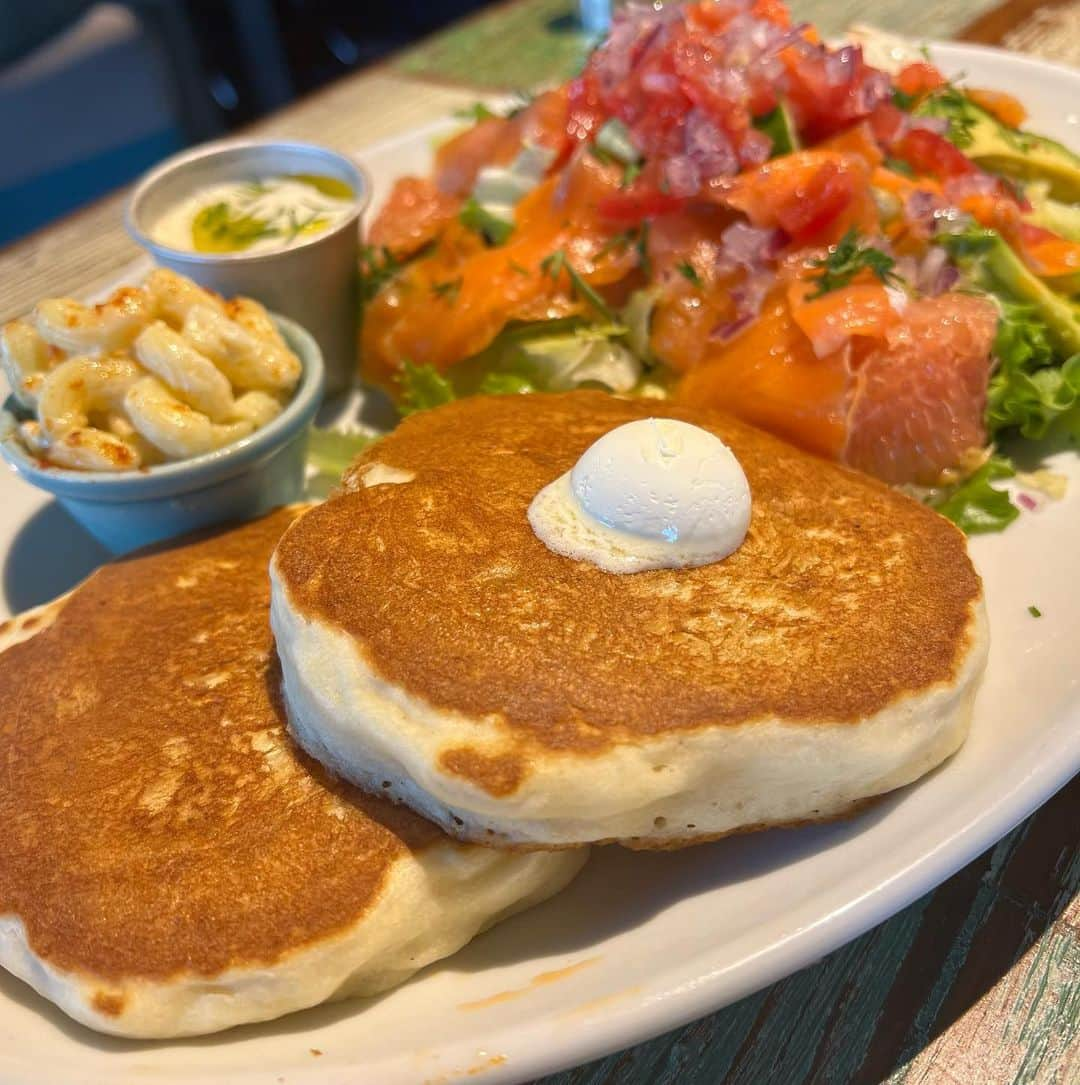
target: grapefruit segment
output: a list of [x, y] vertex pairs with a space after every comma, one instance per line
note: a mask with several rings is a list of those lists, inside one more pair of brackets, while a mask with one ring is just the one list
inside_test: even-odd
[[795, 319], [785, 292], [773, 292], [763, 308], [761, 318], [730, 343], [712, 346], [700, 365], [685, 375], [678, 388], [679, 397], [695, 403], [723, 408], [806, 449], [843, 462], [891, 483], [934, 484], [970, 452], [986, 443], [985, 412], [991, 348], [998, 320], [996, 308], [988, 299], [954, 293], [910, 302], [878, 339], [858, 338], [822, 358], [816, 356], [810, 340]]
[[999, 318], [995, 306], [985, 298], [954, 293], [912, 302], [883, 344], [867, 354], [855, 371], [847, 423], [848, 439], [841, 457], [844, 462], [888, 482], [933, 485], [939, 481], [943, 471], [957, 466], [971, 450], [981, 448], [987, 441], [985, 417], [991, 348]]

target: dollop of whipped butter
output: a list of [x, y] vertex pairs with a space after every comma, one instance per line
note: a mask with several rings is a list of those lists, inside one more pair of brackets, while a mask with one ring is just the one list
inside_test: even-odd
[[744, 541], [750, 522], [751, 496], [746, 476], [732, 451], [716, 436], [700, 427], [672, 419], [653, 418], [626, 423], [608, 432], [586, 450], [572, 470], [539, 491], [527, 509], [532, 530], [549, 549], [573, 559], [587, 561], [611, 573], [630, 573], [652, 569], [697, 566], [719, 561], [735, 551]]

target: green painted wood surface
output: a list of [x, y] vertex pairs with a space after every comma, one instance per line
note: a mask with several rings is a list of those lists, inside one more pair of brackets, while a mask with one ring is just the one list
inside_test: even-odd
[[[577, 26], [575, 0], [521, 0], [503, 5], [445, 31], [401, 55], [396, 66], [403, 74], [466, 84], [480, 88], [522, 88], [564, 79], [579, 70], [592, 42]], [[930, 39], [950, 37], [978, 16], [997, 5], [994, 0], [818, 0], [793, 0], [791, 7], [797, 18], [814, 22], [827, 35], [838, 34], [854, 22], [871, 22], [886, 29]]]
[[1080, 778], [990, 850], [939, 887], [886, 922], [807, 969], [687, 1027], [589, 1065], [543, 1079], [539, 1085], [876, 1085], [1074, 1085], [1080, 1081], [1080, 854], [1076, 846], [1080, 815]]

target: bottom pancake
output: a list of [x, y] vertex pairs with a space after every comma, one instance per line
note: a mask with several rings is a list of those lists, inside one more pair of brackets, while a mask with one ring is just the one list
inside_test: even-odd
[[0, 963], [78, 1021], [102, 1032], [149, 1039], [208, 1033], [349, 996], [374, 994], [401, 983], [418, 969], [457, 950], [482, 929], [561, 890], [585, 862], [585, 852], [510, 854], [456, 843], [420, 817], [332, 778], [295, 746], [286, 732], [268, 615], [267, 559], [295, 512], [284, 510], [239, 529], [107, 566], [63, 599], [0, 625], [0, 757], [5, 773], [0, 803]]

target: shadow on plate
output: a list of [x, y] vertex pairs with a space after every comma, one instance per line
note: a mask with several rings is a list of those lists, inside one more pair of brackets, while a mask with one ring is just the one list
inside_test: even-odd
[[[477, 938], [459, 952], [420, 971], [409, 983], [446, 969], [472, 973], [531, 959], [572, 953], [599, 944], [625, 930], [635, 928], [680, 901], [740, 881], [753, 880], [777, 868], [844, 844], [885, 817], [893, 804], [891, 796], [854, 818], [826, 824], [738, 836], [679, 851], [634, 852], [617, 846], [597, 847], [585, 868], [568, 889], [546, 903], [513, 918]], [[32, 1009], [73, 1040], [107, 1052], [129, 1052], [166, 1047], [203, 1047], [252, 1041], [268, 1035], [305, 1034], [357, 1016], [394, 991], [369, 999], [352, 999], [318, 1006], [271, 1021], [247, 1025], [211, 1035], [168, 1041], [127, 1040], [98, 1034], [72, 1020], [22, 982], [0, 970], [0, 996]]]
[[752, 881], [777, 869], [845, 844], [887, 816], [895, 801], [889, 796], [852, 819], [802, 827], [744, 834], [677, 851], [633, 851], [614, 845], [595, 848], [589, 863], [570, 887], [547, 904], [497, 926], [444, 963], [457, 971], [481, 971], [531, 958], [572, 953], [598, 945], [613, 936], [639, 926], [682, 901], [735, 883]]
[[69, 590], [111, 557], [110, 553], [90, 535], [55, 501], [51, 501], [33, 515], [23, 526], [13, 540], [5, 559], [3, 571], [3, 589], [8, 608], [15, 613], [46, 603]]

